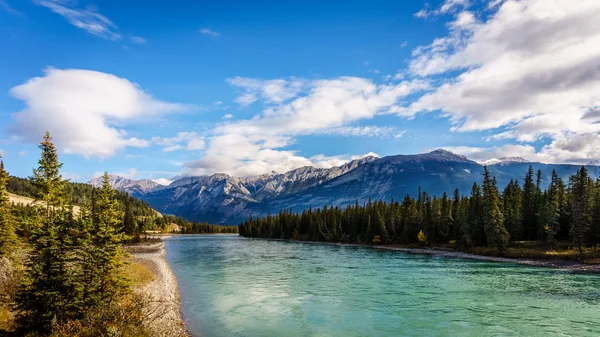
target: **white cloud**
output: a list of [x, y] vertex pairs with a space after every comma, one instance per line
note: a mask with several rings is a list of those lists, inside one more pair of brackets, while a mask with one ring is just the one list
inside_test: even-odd
[[4, 0], [0, 0], [0, 10], [4, 11], [12, 15], [18, 16], [22, 16], [23, 14], [23, 13], [15, 9], [11, 6]]
[[159, 178], [157, 179], [153, 179], [153, 181], [160, 185], [167, 186], [171, 184], [172, 182], [172, 180], [165, 178]]
[[72, 25], [85, 31], [90, 34], [110, 40], [117, 40], [121, 38], [116, 25], [106, 17], [102, 15], [93, 7], [88, 7], [84, 9], [75, 7], [70, 2], [59, 0], [32, 0], [39, 5], [48, 8], [53, 12], [62, 16]]
[[560, 136], [538, 150], [530, 144], [508, 144], [499, 146], [483, 147], [455, 146], [447, 146], [442, 148], [452, 152], [464, 155], [473, 160], [481, 162], [494, 158], [509, 157], [521, 157], [531, 161], [550, 163], [559, 163], [586, 164], [592, 160], [600, 159], [600, 136], [596, 134], [581, 134], [570, 137]]
[[381, 138], [394, 137], [402, 132], [397, 131], [395, 127], [365, 126], [344, 126], [325, 130], [321, 133], [327, 134], [343, 136], [354, 137], [374, 137]]
[[405, 41], [401, 43], [400, 46], [400, 47], [404, 48], [408, 46], [408, 41]]
[[211, 36], [217, 37], [220, 36], [220, 33], [214, 31], [208, 28], [203, 28], [199, 30], [199, 33], [206, 35]]
[[130, 39], [132, 43], [139, 44], [144, 44], [148, 41], [147, 40], [141, 37], [135, 36], [131, 36]]
[[[216, 127], [211, 137], [207, 139], [207, 147], [203, 157], [196, 161], [185, 163], [184, 173], [190, 175], [201, 175], [221, 172], [241, 176], [258, 175], [274, 171], [283, 172], [306, 165], [323, 166], [327, 162], [315, 157], [308, 158], [297, 155], [295, 151], [280, 149], [293, 144], [295, 137], [303, 135], [320, 134], [331, 132], [350, 135], [366, 135], [370, 133], [381, 135], [386, 132], [392, 135], [392, 130], [381, 127], [367, 127], [351, 126], [353, 123], [387, 113], [405, 97], [420, 90], [428, 88], [428, 83], [421, 81], [407, 82], [385, 85], [377, 85], [367, 79], [352, 77], [342, 77], [328, 80], [315, 80], [281, 79], [268, 81], [240, 78], [232, 84], [249, 89], [267, 105], [262, 114], [251, 119], [226, 123]], [[335, 160], [350, 160], [350, 156]], [[273, 90], [273, 86], [284, 89]]]
[[212, 104], [217, 105], [222, 105], [223, 102], [221, 101], [216, 101]]
[[242, 106], [247, 106], [255, 102], [260, 99], [264, 100], [268, 103], [282, 103], [295, 97], [303, 90], [306, 84], [306, 80], [304, 80], [294, 78], [286, 79], [262, 80], [242, 77], [236, 77], [227, 79], [228, 83], [243, 90], [241, 94], [234, 101]]
[[[486, 139], [493, 140], [513, 138], [521, 142], [537, 141], [549, 137], [550, 143], [538, 152], [544, 161], [575, 160], [596, 156], [592, 147], [577, 146], [578, 152], [570, 155], [560, 149], [583, 139], [595, 144], [600, 127], [600, 119], [591, 116], [600, 106], [600, 69], [597, 64], [600, 56], [600, 2], [593, 0], [580, 0], [575, 7], [571, 0], [523, 0], [519, 1], [492, 1], [488, 5], [494, 12], [476, 15], [463, 9], [449, 25], [449, 36], [435, 39], [430, 45], [414, 49], [409, 68], [412, 76], [423, 77], [446, 75], [444, 82], [432, 92], [422, 96], [407, 108], [397, 110], [398, 114], [408, 117], [420, 112], [439, 111], [450, 120], [455, 131], [473, 131], [502, 128], [500, 132]], [[453, 8], [467, 8], [458, 4]], [[457, 77], [451, 72], [459, 72]]]
[[230, 119], [234, 117], [233, 114], [225, 114], [223, 117], [223, 119]]
[[419, 18], [428, 18], [433, 16], [437, 16], [447, 14], [454, 13], [463, 9], [467, 8], [471, 6], [471, 0], [445, 0], [437, 9], [430, 10], [428, 5], [426, 4], [425, 8], [422, 9], [413, 15]]
[[205, 149], [205, 142], [203, 136], [199, 135], [195, 132], [179, 132], [177, 136], [169, 138], [155, 137], [152, 138], [152, 142], [158, 145], [163, 146], [163, 152], [170, 152], [180, 150], [199, 151]]
[[8, 152], [2, 149], [0, 149], [0, 156], [6, 156], [7, 153]]
[[103, 158], [112, 156], [117, 151], [127, 146], [138, 147], [146, 147], [150, 143], [146, 140], [128, 137], [125, 130], [115, 128], [116, 124], [122, 125], [140, 118], [145, 118], [160, 114], [189, 110], [187, 106], [155, 100], [138, 85], [127, 80], [110, 74], [86, 70], [72, 69], [60, 70], [49, 67], [43, 77], [32, 78], [22, 85], [14, 87], [10, 90], [11, 96], [25, 102], [26, 108], [14, 114], [15, 124], [9, 128], [12, 133], [27, 142], [38, 143], [46, 130], [50, 131], [58, 148], [65, 153], [82, 155], [86, 157], [95, 156]]
[[18, 154], [19, 157], [22, 157], [27, 155], [27, 152], [25, 151], [20, 151]]

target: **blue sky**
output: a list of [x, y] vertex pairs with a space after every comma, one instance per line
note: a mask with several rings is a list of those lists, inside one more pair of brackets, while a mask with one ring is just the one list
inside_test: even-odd
[[600, 158], [599, 120], [600, 116], [600, 24], [600, 1], [583, 0], [575, 6], [568, 0], [309, 1], [172, 1], [0, 0], [0, 117], [0, 151], [11, 174], [28, 177], [40, 154], [36, 147], [45, 129], [51, 132], [61, 153], [65, 176], [84, 182], [103, 170], [133, 178], [170, 179], [177, 176], [223, 172], [235, 175], [256, 175], [308, 165], [327, 167], [369, 154], [384, 155], [417, 153], [442, 147], [480, 161], [503, 156], [520, 156], [535, 161], [584, 163]]

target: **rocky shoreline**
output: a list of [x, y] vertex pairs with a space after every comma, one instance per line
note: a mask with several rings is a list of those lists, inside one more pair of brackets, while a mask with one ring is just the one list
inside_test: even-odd
[[128, 246], [126, 249], [132, 256], [138, 262], [142, 263], [150, 269], [154, 275], [154, 279], [140, 290], [150, 297], [150, 303], [147, 314], [150, 322], [149, 327], [152, 331], [154, 336], [166, 337], [169, 336], [190, 336], [186, 329], [182, 318], [180, 300], [180, 296], [175, 275], [170, 268], [164, 257], [166, 253], [164, 242], [161, 242], [143, 245]]

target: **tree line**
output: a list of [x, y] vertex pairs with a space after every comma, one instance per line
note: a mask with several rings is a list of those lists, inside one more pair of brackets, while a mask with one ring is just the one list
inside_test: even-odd
[[583, 165], [566, 183], [553, 171], [549, 187], [541, 190], [541, 170], [536, 174], [530, 165], [522, 184], [513, 179], [501, 192], [498, 188], [496, 180], [485, 166], [482, 185], [474, 182], [469, 195], [463, 195], [456, 189], [452, 195], [431, 196], [420, 189], [416, 199], [407, 194], [402, 200], [383, 201], [369, 201], [361, 205], [358, 201], [344, 208], [336, 207], [311, 208], [295, 214], [291, 209], [282, 210], [277, 214], [264, 217], [250, 217], [238, 226], [240, 235], [248, 237], [275, 238], [316, 241], [394, 244], [424, 244], [437, 245], [450, 243], [467, 248], [486, 246], [503, 251], [514, 241], [543, 241], [552, 249], [559, 240], [570, 240], [581, 252], [585, 246], [597, 246], [600, 242], [600, 180], [593, 180]]
[[[123, 269], [128, 254], [123, 250], [123, 244], [138, 241], [145, 229], [164, 228], [173, 224], [179, 225], [184, 233], [214, 233], [237, 232], [237, 227], [210, 225], [206, 223], [189, 222], [174, 216], [160, 216], [145, 203], [131, 197], [126, 193], [113, 190], [107, 172], [102, 179], [102, 186], [98, 188], [85, 184], [72, 183], [60, 176], [61, 164], [50, 134], [46, 133], [40, 145], [41, 157], [30, 179], [10, 177], [0, 155], [0, 277], [0, 291], [0, 311], [9, 307], [15, 323], [14, 334], [20, 336], [148, 336], [144, 323], [148, 314], [146, 297], [131, 290], [132, 283]], [[36, 202], [27, 206], [10, 203], [9, 191], [34, 198]], [[5, 332], [0, 326], [0, 336]], [[79, 213], [73, 210], [79, 205]]]

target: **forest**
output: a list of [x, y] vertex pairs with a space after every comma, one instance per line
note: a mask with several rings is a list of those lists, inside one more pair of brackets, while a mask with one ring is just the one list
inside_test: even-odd
[[[113, 190], [107, 173], [104, 173], [102, 186], [98, 188], [65, 180], [60, 173], [62, 165], [50, 135], [46, 133], [40, 147], [41, 157], [30, 179], [10, 177], [0, 156], [0, 335], [33, 336], [151, 336], [147, 328], [149, 298], [132, 289], [134, 270], [126, 266], [132, 263], [129, 254], [122, 248], [126, 244], [134, 244], [142, 240], [145, 230], [177, 224], [186, 233], [213, 233], [236, 232], [238, 228], [188, 222], [178, 217], [160, 215], [146, 204], [124, 193]], [[34, 198], [35, 203], [27, 206], [10, 202], [9, 192]]]
[[338, 207], [326, 207], [295, 213], [291, 210], [281, 210], [278, 214], [249, 219], [239, 225], [240, 235], [247, 237], [372, 244], [395, 244], [429, 246], [447, 246], [471, 251], [478, 247], [487, 247], [502, 255], [508, 247], [534, 242], [547, 251], [566, 246], [582, 254], [586, 248], [595, 248], [600, 242], [600, 180], [594, 181], [583, 166], [565, 182], [553, 171], [549, 187], [543, 190], [540, 186], [542, 179], [541, 172], [535, 173], [530, 165], [522, 183], [513, 180], [500, 192], [496, 182], [485, 166], [482, 185], [474, 182], [469, 195], [464, 195], [456, 189], [451, 197], [445, 193], [440, 197], [428, 195], [426, 191], [419, 191], [417, 198], [406, 195], [402, 200], [357, 202], [344, 208]]

